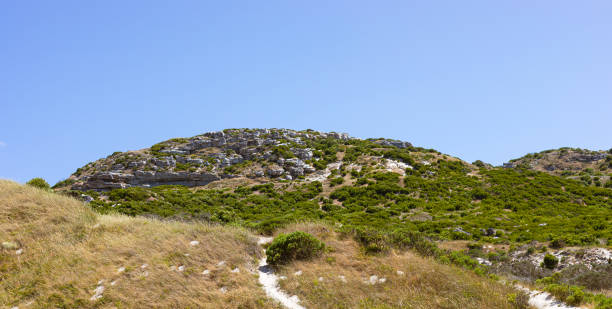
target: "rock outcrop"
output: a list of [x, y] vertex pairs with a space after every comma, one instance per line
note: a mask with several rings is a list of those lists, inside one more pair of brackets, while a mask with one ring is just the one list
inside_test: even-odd
[[285, 129], [229, 129], [224, 131], [210, 132], [189, 138], [176, 138], [155, 145], [150, 148], [137, 151], [119, 152], [108, 157], [91, 163], [80, 169], [70, 177], [73, 189], [82, 191], [93, 190], [108, 190], [136, 186], [149, 187], [163, 185], [201, 186], [220, 179], [238, 177], [279, 177], [283, 179], [292, 179], [305, 176], [316, 171], [313, 163], [318, 160], [309, 145], [321, 139], [332, 139], [345, 141], [351, 139], [346, 133], [327, 133], [315, 131], [297, 131]]

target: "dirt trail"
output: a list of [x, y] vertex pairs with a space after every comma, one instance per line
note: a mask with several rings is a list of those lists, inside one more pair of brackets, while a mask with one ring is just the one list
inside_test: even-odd
[[[276, 300], [281, 303], [285, 307], [291, 309], [305, 309], [303, 306], [299, 305], [299, 299], [296, 295], [290, 296], [284, 292], [279, 289], [278, 282], [278, 276], [274, 274], [272, 269], [267, 263], [265, 255], [260, 262], [258, 268], [259, 278], [259, 282], [263, 287], [264, 290], [269, 297]], [[258, 244], [261, 245], [271, 242], [273, 238], [271, 237], [259, 237]]]

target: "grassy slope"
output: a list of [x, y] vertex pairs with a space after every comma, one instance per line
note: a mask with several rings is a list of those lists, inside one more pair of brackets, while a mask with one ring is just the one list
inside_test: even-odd
[[[17, 248], [3, 248], [0, 252], [0, 306], [27, 308], [70, 307], [110, 308], [189, 307], [218, 308], [272, 308], [279, 306], [268, 299], [258, 285], [256, 276], [248, 271], [253, 268], [260, 251], [253, 236], [243, 229], [194, 223], [162, 222], [145, 218], [97, 214], [77, 200], [6, 181], [0, 181], [0, 241], [17, 243], [24, 253], [16, 255]], [[407, 252], [376, 257], [363, 255], [354, 240], [340, 238], [328, 228], [314, 224], [291, 225], [286, 230], [305, 230], [323, 239], [332, 250], [319, 259], [291, 264], [279, 271], [290, 278], [281, 284], [292, 294], [297, 294], [308, 308], [358, 308], [445, 308], [458, 306], [468, 308], [509, 308], [506, 296], [512, 289], [454, 266], [443, 265]], [[385, 284], [365, 285], [361, 280], [375, 274], [388, 279]], [[90, 300], [100, 280], [104, 280], [105, 291], [99, 300]], [[298, 278], [292, 275], [296, 269], [304, 270], [304, 275]], [[172, 266], [186, 266], [183, 272], [171, 270]], [[348, 283], [339, 284], [338, 275], [344, 275]], [[212, 270], [208, 278], [200, 273], [205, 269]], [[189, 246], [191, 240], [201, 241], [198, 246]], [[398, 276], [396, 270], [404, 270], [405, 276]], [[217, 266], [218, 261], [226, 261], [226, 266]], [[230, 272], [235, 267], [241, 268], [239, 273]], [[323, 276], [325, 281], [317, 283], [318, 276]], [[125, 272], [117, 273], [120, 267], [126, 267]], [[227, 287], [227, 293], [220, 292], [222, 287]]]
[[[188, 223], [165, 222], [119, 215], [98, 215], [76, 200], [7, 181], [0, 181], [0, 240], [18, 243], [24, 252], [19, 256], [13, 248], [0, 250], [0, 305], [17, 306], [22, 308], [75, 307], [114, 307], [147, 308], [151, 306], [164, 307], [194, 307], [217, 308], [225, 307], [270, 308], [274, 306], [257, 285], [257, 277], [246, 270], [254, 267], [260, 251], [254, 238], [243, 229]], [[105, 291], [98, 301], [89, 300], [99, 280], [104, 280]], [[184, 272], [172, 271], [171, 266], [185, 265]], [[207, 278], [200, 273], [205, 269], [211, 269], [211, 275]], [[241, 273], [230, 273], [233, 267], [240, 267]], [[189, 245], [193, 239], [201, 243], [196, 246]], [[222, 267], [215, 266], [221, 260], [227, 263]], [[125, 272], [117, 273], [120, 267], [126, 267]], [[223, 287], [227, 288], [226, 294], [219, 291]], [[144, 269], [140, 268], [144, 264], [149, 265]]]
[[[314, 260], [296, 262], [281, 268], [280, 274], [286, 276], [286, 280], [281, 281], [282, 288], [293, 294], [299, 295], [306, 307], [329, 308], [512, 308], [506, 295], [516, 292], [511, 288], [500, 283], [450, 265], [444, 265], [437, 263], [430, 258], [423, 258], [409, 251], [395, 251], [387, 255], [377, 256], [365, 255], [356, 243], [351, 239], [341, 237], [329, 228], [322, 225], [305, 223], [291, 225], [278, 233], [300, 230], [315, 235], [332, 248], [330, 252]], [[387, 280], [383, 283], [378, 283], [373, 285], [364, 283], [374, 275]], [[299, 269], [303, 272], [301, 276], [294, 275]], [[344, 276], [345, 283], [340, 276]]]

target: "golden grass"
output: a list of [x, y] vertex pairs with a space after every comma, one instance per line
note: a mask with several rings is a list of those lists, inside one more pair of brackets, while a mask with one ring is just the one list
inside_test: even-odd
[[[261, 254], [255, 238], [243, 229], [190, 223], [168, 222], [114, 215], [98, 215], [77, 200], [0, 179], [0, 242], [17, 244], [18, 248], [0, 247], [0, 306], [26, 308], [74, 307], [87, 308], [273, 308], [278, 306], [268, 299], [257, 283], [256, 260]], [[100, 280], [105, 289], [98, 300], [90, 300]], [[210, 276], [201, 275], [204, 269], [210, 270]], [[179, 266], [184, 266], [184, 271], [172, 270]], [[200, 241], [198, 245], [189, 245], [192, 240]], [[238, 274], [230, 271], [237, 267], [241, 270]], [[216, 266], [221, 261], [227, 262], [222, 266]]]
[[[285, 229], [279, 233], [298, 230], [310, 233], [324, 241], [332, 250], [319, 258], [308, 261], [297, 261], [279, 269], [279, 274], [288, 277], [280, 282], [281, 287], [291, 295], [298, 295], [306, 308], [513, 308], [507, 299], [507, 294], [516, 292], [513, 288], [454, 266], [440, 264], [431, 259], [418, 256], [410, 252], [394, 252], [387, 256], [372, 257], [363, 255], [358, 246], [352, 239], [342, 239], [329, 228], [319, 224], [299, 223]], [[384, 283], [369, 284], [370, 276], [375, 276], [386, 279]], [[296, 276], [296, 271], [302, 271], [302, 275]]]
[[[61, 307], [76, 308], [279, 308], [278, 304], [268, 298], [258, 284], [255, 269], [261, 251], [252, 235], [244, 229], [193, 223], [169, 222], [115, 215], [98, 215], [75, 199], [6, 181], [0, 181], [0, 242], [18, 244], [0, 247], [0, 307], [39, 308]], [[515, 291], [509, 287], [453, 266], [443, 265], [407, 252], [394, 252], [387, 256], [364, 256], [353, 239], [341, 239], [331, 228], [316, 223], [298, 223], [277, 233], [301, 230], [312, 234], [323, 240], [333, 250], [314, 260], [294, 262], [278, 271], [288, 279], [281, 281], [281, 287], [291, 295], [298, 295], [306, 308], [510, 308], [506, 295]], [[100, 280], [104, 290], [99, 299], [91, 299]], [[385, 283], [365, 284], [373, 275], [386, 279]], [[210, 275], [202, 275], [202, 270], [210, 270]], [[198, 245], [189, 245], [192, 240], [200, 241]], [[237, 274], [230, 271], [236, 267], [241, 270]], [[300, 276], [293, 275], [298, 270], [304, 273]], [[219, 261], [225, 261], [225, 265], [218, 266]]]

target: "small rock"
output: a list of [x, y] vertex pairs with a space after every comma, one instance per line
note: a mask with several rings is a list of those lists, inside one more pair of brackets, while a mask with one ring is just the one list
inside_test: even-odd
[[300, 270], [296, 272], [293, 274], [296, 276], [301, 276], [302, 275], [302, 271]]
[[94, 199], [94, 198], [88, 195], [82, 194], [81, 193], [81, 198], [83, 199], [85, 203], [89, 203], [93, 201]]
[[115, 286], [117, 283], [117, 281], [115, 280], [110, 283], [111, 286]]
[[202, 275], [209, 275], [210, 274], [210, 270], [206, 269], [208, 270], [204, 270], [202, 273]]
[[385, 283], [387, 279], [385, 278], [381, 278], [377, 281], [380, 283]]
[[240, 271], [241, 270], [237, 267], [234, 269], [230, 271], [233, 273], [239, 273]]
[[323, 277], [319, 277], [318, 280], [319, 281], [321, 282], [325, 280], [324, 279]]
[[185, 253], [184, 255], [185, 257], [189, 257], [191, 255], [189, 253]]
[[118, 274], [125, 272], [126, 268], [124, 267], [120, 267], [117, 271]]
[[227, 292], [227, 288], [225, 287], [221, 287], [220, 289], [221, 293], [225, 294]]
[[144, 271], [142, 275], [144, 277], [148, 277], [149, 273], [148, 271]]
[[369, 283], [373, 285], [377, 283], [378, 281], [378, 276], [374, 275], [372, 275], [371, 277], [370, 275], [369, 282]]
[[285, 276], [281, 276], [280, 275], [279, 280], [285, 280], [288, 278]]
[[196, 240], [194, 240], [190, 242], [191, 247], [192, 246], [196, 246], [200, 244], [200, 242]]
[[347, 281], [345, 277], [346, 276], [341, 275], [337, 277], [339, 277], [339, 278], [343, 283], [347, 283]]
[[397, 273], [397, 275], [402, 276], [405, 274], [403, 271], [399, 270], [395, 273]]
[[89, 299], [93, 301], [100, 299], [101, 298], [103, 293], [105, 289], [106, 288], [102, 285], [98, 285], [94, 291], [94, 295]]
[[15, 251], [16, 256], [17, 255], [21, 255], [23, 253], [23, 249], [19, 249]]
[[178, 267], [178, 271], [181, 272], [183, 272], [185, 270], [185, 266], [182, 265]]
[[140, 268], [143, 269], [147, 268], [148, 266], [148, 264], [143, 264], [143, 266], [142, 264]]
[[225, 261], [221, 261], [216, 265], [219, 267], [224, 266], [226, 262]]

